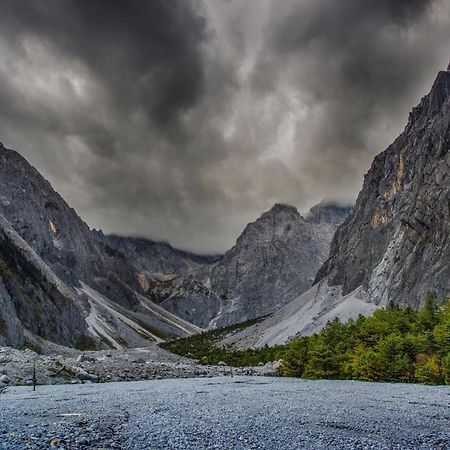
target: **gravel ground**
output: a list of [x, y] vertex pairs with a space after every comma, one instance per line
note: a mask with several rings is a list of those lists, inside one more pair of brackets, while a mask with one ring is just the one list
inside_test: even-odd
[[218, 377], [207, 379], [179, 379], [100, 384], [41, 386], [34, 393], [30, 387], [11, 387], [0, 398], [0, 449], [89, 449], [102, 448], [139, 449], [284, 449], [450, 449], [450, 388], [399, 384], [382, 384], [341, 381], [306, 381], [295, 379], [256, 377]]

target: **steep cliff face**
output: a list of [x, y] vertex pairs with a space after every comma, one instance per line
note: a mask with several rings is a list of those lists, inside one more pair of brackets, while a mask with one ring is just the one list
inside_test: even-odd
[[227, 340], [243, 347], [259, 346], [284, 342], [299, 334], [310, 334], [321, 329], [327, 321], [337, 316], [344, 320], [362, 314], [368, 314], [392, 300], [399, 304], [419, 307], [429, 290], [441, 295], [450, 293], [450, 70], [439, 73], [430, 92], [411, 113], [405, 130], [386, 151], [377, 156], [365, 178], [353, 212], [338, 229], [333, 239], [329, 258], [318, 272], [313, 287], [293, 300], [270, 318]]
[[440, 72], [430, 92], [411, 113], [406, 129], [387, 150], [376, 157], [366, 177], [353, 213], [338, 231], [332, 243], [330, 258], [317, 274], [316, 281], [327, 279], [329, 285], [342, 285], [343, 296], [362, 285], [373, 304], [385, 304], [389, 298], [399, 303], [418, 307], [428, 290], [440, 293], [450, 292], [450, 71]]
[[0, 342], [16, 346], [23, 345], [26, 339], [43, 338], [57, 343], [71, 346], [102, 345], [117, 347], [128, 345], [143, 345], [148, 341], [160, 340], [170, 335], [184, 336], [200, 331], [197, 327], [187, 323], [158, 307], [142, 295], [142, 287], [139, 281], [139, 272], [129, 261], [127, 257], [90, 229], [52, 188], [46, 180], [16, 152], [0, 145], [0, 301], [3, 307], [0, 313]]
[[[115, 300], [128, 307], [139, 304], [132, 291], [138, 288], [138, 282], [121, 254], [104, 243], [98, 241], [88, 227], [34, 167], [30, 166], [26, 160], [16, 152], [2, 147], [0, 151], [0, 212], [17, 232], [50, 267], [61, 279], [70, 284], [76, 283], [80, 279], [90, 283], [103, 292], [110, 292]], [[129, 290], [122, 289], [125, 284], [133, 289]], [[121, 293], [115, 296], [115, 292]]]

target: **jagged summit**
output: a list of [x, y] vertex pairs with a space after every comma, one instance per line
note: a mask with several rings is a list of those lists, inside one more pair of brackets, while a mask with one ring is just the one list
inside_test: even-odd
[[347, 217], [349, 210], [339, 210], [333, 215], [330, 207], [318, 205], [312, 209], [311, 220], [306, 220], [294, 206], [277, 203], [254, 222], [248, 224], [234, 246], [213, 269], [211, 280], [213, 289], [223, 302], [220, 314], [213, 321], [213, 326], [223, 326], [272, 313], [309, 287], [317, 270], [329, 254], [329, 244], [337, 227]]
[[300, 214], [295, 206], [283, 203], [275, 203], [270, 210], [269, 209], [266, 213], [276, 214], [285, 213], [290, 213], [296, 215], [300, 215]]
[[414, 118], [417, 119], [428, 117], [432, 115], [440, 114], [444, 105], [450, 94], [450, 71], [440, 71], [438, 74], [436, 79], [429, 94], [423, 98], [419, 105], [415, 110]]

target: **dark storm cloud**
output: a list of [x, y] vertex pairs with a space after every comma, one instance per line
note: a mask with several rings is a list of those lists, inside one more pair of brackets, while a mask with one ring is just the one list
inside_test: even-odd
[[322, 1], [303, 0], [290, 2], [268, 27], [266, 40], [267, 50], [262, 54], [254, 74], [254, 85], [263, 92], [272, 92], [275, 86], [286, 83], [292, 92], [299, 92], [304, 106], [308, 109], [308, 120], [298, 127], [297, 140], [302, 147], [300, 169], [312, 188], [320, 190], [320, 186], [330, 185], [331, 191], [338, 186], [354, 188], [354, 173], [366, 169], [372, 157], [391, 141], [406, 121], [406, 112], [427, 90], [438, 69], [444, 67], [449, 39], [448, 17], [443, 16], [440, 24], [437, 16], [442, 10], [448, 14], [448, 2], [425, 0], [384, 0], [375, 2], [370, 0]]
[[445, 67], [450, 36], [450, 8], [448, 0], [282, 0], [126, 0], [3, 0], [0, 5], [0, 141], [19, 150], [36, 165], [90, 225], [116, 232], [169, 240], [177, 245], [199, 251], [221, 251], [229, 247], [247, 222], [278, 201], [292, 203], [303, 209], [324, 198], [353, 202], [372, 157], [391, 142], [405, 124], [408, 111], [428, 89], [438, 69]]
[[[205, 37], [204, 19], [196, 14], [192, 7], [192, 2], [183, 0], [153, 0], [149, 2], [136, 0], [46, 0], [42, 1], [30, 0], [5, 0], [2, 4], [2, 27], [4, 34], [20, 48], [24, 37], [37, 38], [63, 56], [69, 56], [84, 63], [98, 80], [118, 95], [115, 107], [122, 108], [138, 105], [155, 120], [161, 123], [174, 120], [179, 112], [195, 103], [201, 94], [204, 80], [202, 63], [198, 46]], [[26, 56], [22, 51], [18, 56]]]

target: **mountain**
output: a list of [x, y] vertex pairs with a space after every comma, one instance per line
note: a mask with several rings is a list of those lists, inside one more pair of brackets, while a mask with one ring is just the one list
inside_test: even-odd
[[246, 227], [233, 248], [224, 255], [203, 256], [176, 249], [167, 243], [138, 238], [104, 235], [101, 231], [91, 230], [35, 168], [16, 152], [0, 145], [0, 323], [0, 345], [22, 346], [26, 344], [38, 345], [40, 338], [71, 347], [121, 347], [146, 345], [149, 341], [158, 342], [172, 336], [186, 336], [210, 328], [232, 324], [272, 313], [309, 287], [318, 268], [328, 255], [330, 242], [335, 230], [348, 214], [350, 209], [331, 204], [321, 204], [313, 208], [304, 219], [293, 206], [278, 204]]
[[248, 225], [238, 239], [236, 243], [212, 269], [210, 282], [212, 289], [222, 301], [219, 313], [213, 320], [211, 325], [217, 327], [225, 326], [270, 314], [276, 311], [290, 300], [310, 287], [318, 269], [328, 256], [330, 243], [337, 227], [349, 214], [351, 208], [328, 204], [322, 204], [313, 208], [305, 218], [293, 206], [277, 204], [254, 222]]
[[205, 286], [209, 272], [214, 264], [221, 259], [220, 255], [207, 256], [199, 255], [173, 248], [170, 244], [152, 241], [141, 238], [122, 237], [113, 235], [105, 236], [101, 233], [98, 238], [125, 256], [129, 266], [134, 268], [143, 295], [168, 311], [202, 328], [206, 328], [211, 320], [219, 311], [221, 301], [212, 291]]
[[143, 345], [149, 341], [159, 341], [168, 336], [184, 336], [198, 332], [198, 328], [174, 316], [152, 302], [143, 295], [138, 275], [134, 267], [128, 263], [126, 256], [103, 240], [84, 223], [51, 186], [27, 161], [16, 152], [0, 145], [0, 300], [2, 307], [0, 314], [0, 344], [21, 346], [27, 341], [37, 341], [41, 338], [69, 346], [105, 346], [119, 347], [131, 345]]
[[297, 334], [310, 334], [322, 328], [327, 320], [337, 316], [343, 319], [369, 313], [375, 309], [384, 306], [391, 300], [401, 305], [409, 305], [416, 308], [422, 305], [427, 291], [443, 294], [450, 291], [450, 71], [441, 71], [438, 75], [429, 94], [414, 108], [404, 131], [386, 150], [374, 159], [352, 213], [338, 229], [332, 241], [330, 256], [318, 272], [314, 286], [265, 321], [228, 340], [244, 347], [284, 342]]
[[331, 239], [337, 227], [350, 212], [350, 208], [325, 203], [314, 206], [304, 219], [293, 206], [278, 204], [246, 227], [233, 248], [221, 256], [200, 256], [174, 249], [170, 245], [150, 242], [144, 239], [136, 239], [113, 236], [102, 236], [103, 240], [122, 254], [138, 269], [141, 286], [147, 297], [174, 314], [200, 327], [209, 329], [230, 325], [272, 313], [311, 286], [315, 273], [328, 256]]

